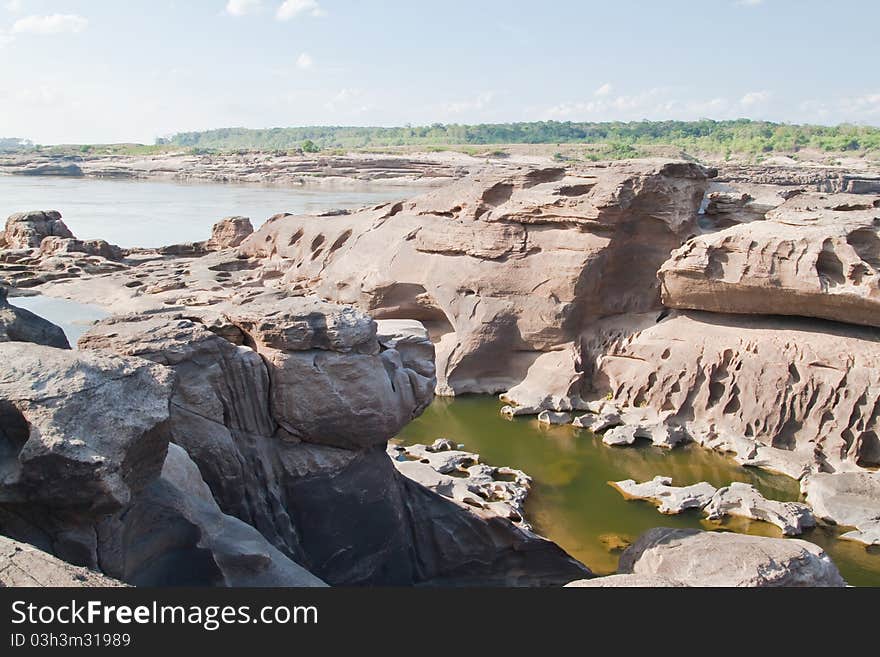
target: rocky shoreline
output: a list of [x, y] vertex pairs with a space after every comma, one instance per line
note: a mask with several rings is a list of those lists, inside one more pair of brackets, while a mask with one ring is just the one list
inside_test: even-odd
[[[206, 582], [230, 585], [269, 583], [557, 585], [584, 578], [590, 571], [529, 529], [522, 510], [529, 481], [525, 473], [494, 468], [451, 444], [386, 449], [387, 441], [429, 404], [434, 394], [500, 393], [508, 415], [529, 415], [601, 434], [611, 449], [646, 439], [667, 449], [689, 442], [732, 454], [743, 465], [783, 472], [800, 480], [808, 506], [786, 507], [737, 486], [693, 496], [657, 479], [650, 491], [619, 481], [629, 496], [676, 500], [667, 510], [696, 507], [715, 517], [731, 514], [774, 521], [789, 535], [817, 520], [855, 528], [843, 537], [876, 546], [880, 516], [878, 417], [880, 226], [880, 194], [850, 181], [838, 189], [778, 170], [770, 183], [740, 179], [688, 162], [649, 160], [586, 166], [508, 166], [479, 172], [413, 199], [320, 218], [278, 214], [255, 232], [243, 217], [226, 218], [206, 242], [146, 251], [77, 240], [55, 212], [33, 212], [10, 216], [0, 247], [0, 283], [8, 287], [110, 306], [117, 315], [90, 329], [74, 352], [46, 344], [52, 329], [5, 306], [0, 309], [0, 347], [11, 367], [0, 383], [6, 428], [0, 503], [0, 533], [128, 583], [167, 583], [180, 576], [182, 563], [199, 563]], [[798, 541], [709, 533], [644, 537], [630, 548], [612, 585], [843, 585], [841, 577], [822, 550]], [[110, 440], [103, 424], [84, 436], [71, 425], [71, 411], [106, 407], [129, 397], [127, 434]], [[720, 573], [727, 558], [739, 558], [741, 576], [700, 575], [661, 554], [669, 548]], [[145, 553], [135, 539], [155, 532], [166, 537]], [[72, 391], [48, 399], [34, 392], [63, 383]], [[69, 475], [53, 481], [61, 462]], [[140, 397], [125, 390], [137, 381]]]
[[39, 153], [0, 154], [0, 175], [37, 176], [60, 176], [76, 178], [163, 180], [206, 183], [250, 183], [292, 187], [317, 185], [354, 186], [364, 183], [431, 187], [439, 186], [487, 168], [487, 161], [465, 155], [439, 153], [405, 156], [375, 154], [321, 155], [250, 152], [224, 155], [194, 154], [181, 152], [156, 155], [55, 155]]

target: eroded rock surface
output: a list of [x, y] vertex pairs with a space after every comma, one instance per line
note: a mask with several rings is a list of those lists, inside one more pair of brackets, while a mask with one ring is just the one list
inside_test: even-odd
[[524, 505], [531, 486], [531, 478], [522, 471], [507, 467], [496, 467], [481, 463], [479, 455], [459, 450], [449, 440], [439, 439], [430, 446], [418, 445], [409, 446], [389, 445], [388, 452], [399, 472], [438, 494], [470, 507], [485, 510], [510, 521], [527, 530], [531, 529], [525, 518]]
[[[172, 441], [182, 446], [198, 467], [222, 512], [253, 526], [284, 555], [330, 584], [480, 583], [525, 585], [563, 583], [574, 573], [590, 572], [553, 544], [522, 529], [493, 509], [470, 509], [439, 496], [398, 473], [385, 451], [385, 442], [430, 402], [434, 389], [432, 346], [423, 330], [409, 322], [377, 324], [358, 311], [309, 298], [285, 297], [275, 294], [178, 313], [121, 317], [101, 322], [81, 339], [80, 348], [135, 355], [169, 367], [176, 375], [169, 422]], [[193, 512], [164, 503], [159, 506], [193, 521]]]
[[793, 536], [802, 534], [804, 530], [816, 526], [816, 520], [809, 506], [798, 502], [781, 502], [764, 498], [752, 485], [740, 482], [734, 482], [716, 492], [704, 510], [710, 520], [719, 519], [730, 515], [768, 522], [778, 526], [786, 536]]
[[[509, 173], [479, 175], [407, 202], [381, 206], [345, 216], [327, 217], [278, 216], [265, 224], [240, 246], [240, 255], [260, 261], [255, 275], [281, 288], [310, 290], [325, 298], [357, 305], [378, 319], [403, 318], [423, 321], [434, 339], [437, 350], [438, 390], [443, 394], [505, 391], [522, 382], [536, 363], [538, 376], [544, 366], [543, 354], [559, 350], [579, 333], [582, 326], [604, 315], [647, 310], [660, 307], [656, 269], [681, 242], [696, 230], [696, 215], [710, 172], [693, 164], [641, 161], [591, 169], [535, 168]], [[545, 365], [553, 370], [559, 365], [551, 358]], [[557, 395], [564, 407], [567, 392]]]
[[714, 487], [704, 481], [693, 485], [681, 487], [672, 486], [672, 481], [670, 477], [658, 476], [648, 482], [638, 483], [630, 479], [611, 483], [616, 488], [627, 498], [648, 500], [657, 503], [659, 512], [666, 514], [677, 514], [689, 509], [703, 509], [713, 498], [717, 491]]
[[815, 473], [804, 479], [801, 485], [803, 491], [817, 516], [829, 522], [857, 529], [842, 535], [842, 538], [856, 541], [870, 545], [880, 545], [880, 475], [876, 472], [842, 472], [840, 473]]
[[686, 586], [783, 587], [840, 587], [846, 585], [836, 567], [822, 549], [809, 542], [796, 539], [779, 539], [724, 533], [660, 527], [648, 531], [621, 555], [618, 574], [642, 577], [657, 577]]
[[43, 239], [47, 237], [68, 238], [74, 237], [70, 230], [63, 221], [60, 212], [52, 210], [53, 211], [33, 211], [16, 213], [8, 217], [5, 225], [4, 238], [7, 249], [32, 249], [39, 248]]
[[798, 478], [808, 471], [851, 469], [880, 463], [876, 381], [880, 373], [880, 342], [872, 329], [804, 319], [761, 318], [691, 312], [670, 315], [658, 322], [655, 314], [609, 321], [584, 337], [584, 360], [588, 379], [599, 394], [609, 389], [619, 404], [660, 409], [668, 421], [682, 426], [701, 444], [734, 453], [740, 463], [773, 469]]
[[880, 208], [863, 196], [799, 194], [768, 213], [766, 221], [754, 222], [695, 237], [675, 252], [659, 271], [664, 305], [676, 308], [728, 313], [807, 316], [870, 326], [880, 325]]

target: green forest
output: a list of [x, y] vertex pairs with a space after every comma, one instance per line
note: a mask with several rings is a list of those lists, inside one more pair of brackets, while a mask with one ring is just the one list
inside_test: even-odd
[[345, 127], [341, 126], [256, 129], [233, 128], [181, 133], [157, 140], [157, 145], [184, 147], [205, 151], [302, 149], [312, 152], [330, 149], [362, 149], [407, 146], [438, 147], [473, 145], [482, 146], [509, 144], [586, 144], [603, 145], [602, 155], [614, 158], [639, 157], [639, 146], [658, 145], [675, 146], [687, 152], [725, 154], [795, 153], [806, 148], [829, 152], [880, 152], [880, 128], [852, 125], [827, 126], [786, 124], [742, 119], [731, 120], [607, 122], [595, 123], [555, 121], [473, 125], [443, 124], [415, 127]]

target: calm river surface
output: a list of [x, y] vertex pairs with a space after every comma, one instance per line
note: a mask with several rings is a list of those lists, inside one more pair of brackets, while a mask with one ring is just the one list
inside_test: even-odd
[[0, 176], [0, 224], [12, 213], [30, 210], [58, 210], [73, 233], [81, 239], [101, 239], [125, 247], [156, 247], [170, 244], [204, 240], [210, 237], [211, 226], [224, 217], [236, 215], [249, 217], [256, 228], [272, 215], [283, 212], [298, 214], [319, 213], [330, 209], [359, 207], [406, 198], [425, 191], [425, 187], [410, 187], [370, 184], [356, 186], [291, 188], [250, 184], [189, 184], [159, 181], [142, 181], [52, 177]]
[[[769, 499], [798, 500], [798, 483], [785, 476], [740, 467], [729, 457], [694, 446], [669, 451], [653, 447], [609, 448], [591, 433], [567, 427], [543, 427], [533, 419], [505, 419], [499, 414], [500, 404], [494, 397], [464, 397], [453, 400], [439, 399], [401, 433], [400, 440], [410, 444], [445, 437], [463, 444], [467, 450], [480, 453], [485, 463], [519, 468], [533, 477], [533, 488], [527, 504], [527, 516], [539, 532], [552, 539], [599, 574], [612, 573], [616, 568], [621, 541], [630, 541], [651, 527], [664, 526], [727, 530], [779, 537], [782, 532], [768, 523], [734, 520], [721, 524], [707, 522], [697, 512], [663, 517], [650, 503], [626, 500], [607, 482], [629, 478], [644, 482], [658, 475], [671, 476], [677, 486], [707, 481], [718, 487], [737, 480], [752, 483]], [[409, 196], [421, 190], [377, 186], [354, 189], [285, 189], [272, 187], [93, 180], [54, 178], [20, 178], [0, 176], [0, 217], [25, 209], [59, 209], [74, 233], [83, 238], [101, 238], [126, 246], [151, 246], [206, 239], [215, 220], [231, 215], [250, 216], [255, 226], [277, 212], [317, 212], [331, 208], [356, 207]], [[880, 551], [852, 542], [837, 540], [832, 530], [818, 527], [802, 537], [826, 548], [850, 584], [880, 586]], [[10, 300], [62, 326], [73, 345], [91, 323], [107, 314], [99, 308], [41, 296]]]

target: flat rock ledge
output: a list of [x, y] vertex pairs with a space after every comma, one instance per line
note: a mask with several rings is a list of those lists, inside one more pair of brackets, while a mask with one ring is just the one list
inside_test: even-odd
[[0, 536], [0, 587], [123, 587], [127, 585], [116, 580], [84, 567], [74, 566], [28, 544]]
[[666, 514], [677, 514], [689, 509], [702, 510], [710, 520], [718, 520], [727, 516], [735, 516], [772, 523], [781, 529], [785, 536], [801, 535], [804, 530], [816, 526], [816, 520], [809, 506], [803, 503], [768, 500], [752, 485], [740, 482], [733, 482], [728, 486], [717, 489], [707, 482], [681, 487], [673, 486], [671, 477], [659, 476], [648, 482], [638, 483], [631, 479], [609, 483], [627, 498], [645, 500], [656, 503], [660, 512]]
[[825, 552], [814, 544], [798, 539], [780, 539], [725, 533], [660, 527], [648, 531], [621, 555], [618, 573], [612, 576], [571, 582], [570, 587], [841, 587], [846, 585], [837, 568]]
[[440, 438], [429, 446], [420, 444], [409, 446], [389, 444], [387, 451], [399, 473], [442, 496], [472, 508], [480, 509], [492, 515], [509, 520], [525, 530], [531, 530], [531, 526], [525, 521], [524, 505], [531, 486], [531, 478], [522, 471], [507, 467], [495, 467], [480, 462], [480, 455], [460, 450], [455, 442]]

